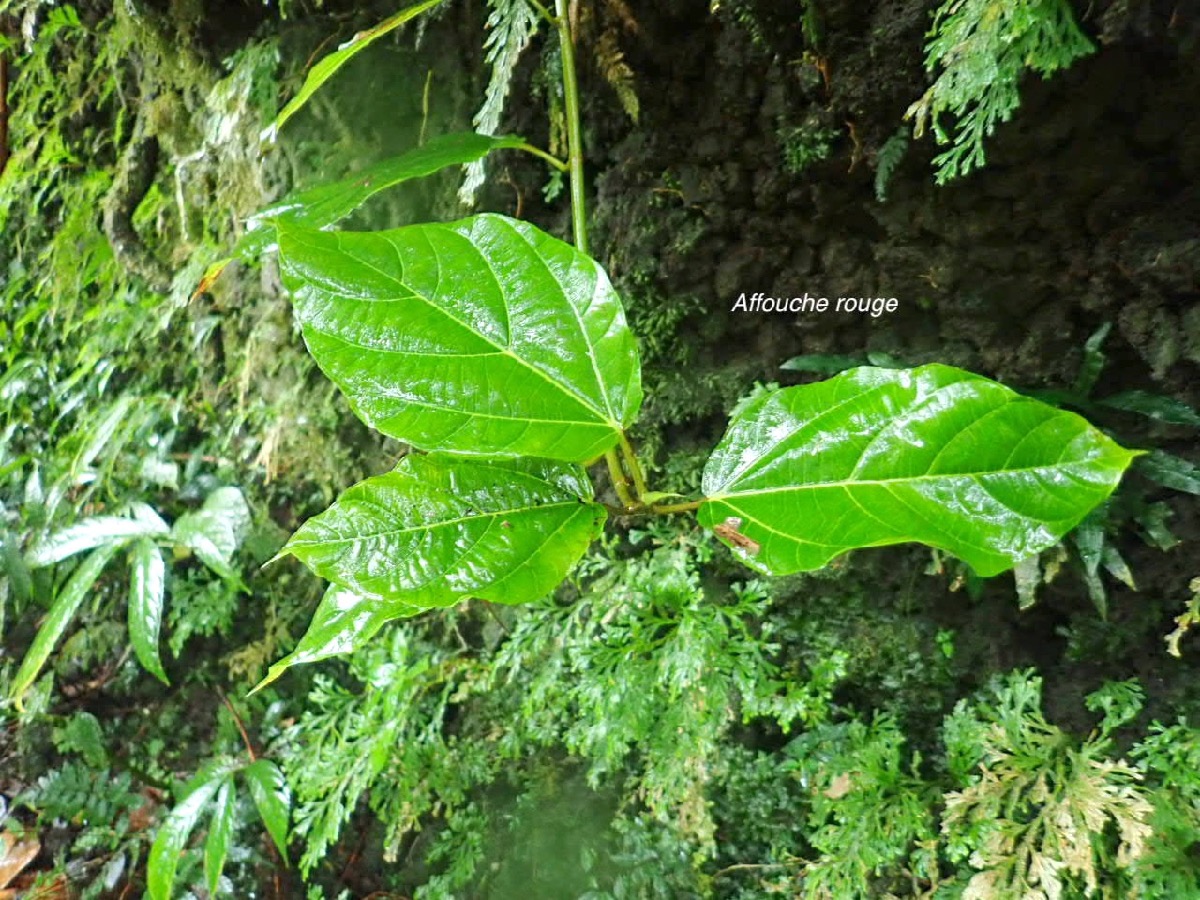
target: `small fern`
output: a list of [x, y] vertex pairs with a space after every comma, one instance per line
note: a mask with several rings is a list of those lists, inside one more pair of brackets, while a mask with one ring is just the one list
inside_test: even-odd
[[[1152, 807], [1140, 785], [1143, 773], [1125, 761], [1108, 758], [1109, 733], [1140, 707], [1140, 692], [1126, 685], [1111, 686], [1089, 699], [1089, 707], [1105, 712], [1098, 735], [1080, 744], [1044, 718], [1041, 708], [1041, 679], [1028, 672], [1014, 672], [995, 689], [994, 698], [973, 708], [961, 702], [945, 725], [951, 770], [964, 775], [963, 764], [974, 760], [976, 767], [964, 789], [946, 794], [942, 828], [950, 857], [975, 869], [962, 896], [965, 900], [1062, 897], [1067, 886], [1087, 897], [1095, 896], [1100, 885], [1147, 853]], [[1099, 839], [1108, 830], [1115, 838], [1113, 845]]]
[[[487, 22], [489, 34], [485, 44], [486, 60], [492, 69], [483, 104], [473, 119], [476, 130], [483, 134], [494, 135], [498, 129], [513, 76], [521, 55], [536, 32], [538, 21], [538, 11], [528, 0], [488, 0], [490, 12]], [[484, 180], [484, 164], [482, 160], [467, 166], [464, 181], [460, 189], [460, 199], [467, 205], [472, 204], [476, 193]]]
[[[939, 144], [953, 143], [951, 148], [934, 159], [939, 185], [985, 165], [984, 139], [992, 134], [998, 124], [1008, 121], [1020, 104], [1019, 81], [1027, 68], [1045, 76], [1068, 66], [1095, 49], [1074, 20], [1068, 0], [946, 0], [935, 13], [926, 48], [926, 68], [931, 74], [941, 68], [941, 74], [923, 96], [909, 108], [905, 118], [915, 119], [914, 135], [919, 138], [930, 124]], [[946, 112], [955, 117], [952, 136], [938, 119]]]
[[634, 123], [638, 121], [640, 106], [635, 86], [634, 73], [626, 61], [617, 40], [617, 33], [611, 28], [605, 30], [599, 37], [596, 47], [596, 60], [602, 76], [612, 86], [625, 112]]
[[579, 40], [590, 45], [598, 72], [614, 90], [625, 112], [635, 124], [638, 120], [640, 106], [634, 73], [626, 61], [620, 43], [622, 33], [637, 34], [640, 27], [624, 0], [604, 0], [593, 9], [590, 4], [583, 4], [578, 9], [576, 34]]
[[887, 198], [887, 190], [894, 173], [904, 158], [909, 148], [910, 138], [907, 129], [902, 127], [883, 144], [878, 153], [877, 157], [874, 187], [876, 197], [879, 202], [885, 202]]

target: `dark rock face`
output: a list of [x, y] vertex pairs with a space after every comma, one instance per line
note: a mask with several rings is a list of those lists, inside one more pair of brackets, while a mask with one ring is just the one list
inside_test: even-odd
[[[1181, 316], [1196, 299], [1200, 258], [1200, 194], [1195, 187], [1200, 161], [1200, 75], [1188, 61], [1185, 24], [1140, 12], [1136, 24], [1113, 5], [1102, 18], [1111, 42], [1052, 80], [1025, 79], [1020, 112], [988, 142], [988, 167], [944, 188], [932, 184], [932, 140], [914, 141], [890, 184], [887, 202], [876, 201], [872, 184], [877, 153], [927, 83], [921, 68], [923, 34], [929, 19], [922, 3], [822, 3], [827, 42], [819, 60], [804, 56], [798, 25], [782, 26], [795, 4], [758, 4], [768, 45], [755, 47], [744, 30], [713, 20], [703, 3], [667, 3], [640, 10], [641, 38], [630, 52], [642, 97], [642, 126], [634, 130], [614, 115], [604, 118], [593, 139], [598, 244], [618, 278], [638, 277], [630, 305], [642, 294], [698, 297], [705, 317], [723, 317], [726, 333], [758, 352], [769, 329], [780, 357], [762, 360], [764, 377], [789, 354], [882, 349], [915, 363], [939, 358], [1021, 385], [1061, 385], [1071, 380], [1085, 338], [1106, 320], [1117, 324], [1109, 349], [1122, 363], [1122, 383], [1153, 383], [1170, 392], [1186, 391], [1197, 375], [1184, 347], [1196, 344]], [[895, 295], [901, 308], [885, 319], [804, 315], [756, 320], [729, 311], [740, 291], [774, 294]], [[786, 171], [782, 134], [819, 126], [837, 131], [831, 155], [796, 175]], [[590, 93], [602, 101], [605, 85], [594, 83]], [[1096, 35], [1096, 20], [1082, 24]]]

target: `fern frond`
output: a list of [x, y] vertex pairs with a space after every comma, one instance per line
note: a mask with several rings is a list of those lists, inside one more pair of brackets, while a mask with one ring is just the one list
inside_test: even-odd
[[615, 18], [630, 34], [637, 34], [640, 30], [640, 26], [625, 0], [605, 0], [605, 7], [611, 18]]
[[[936, 12], [926, 48], [926, 67], [929, 72], [942, 71], [926, 93], [909, 108], [905, 118], [914, 120], [914, 136], [920, 139], [927, 125], [931, 126], [939, 144], [953, 143], [952, 147], [934, 160], [939, 185], [985, 165], [984, 139], [992, 134], [998, 124], [1008, 121], [1020, 104], [1019, 81], [1027, 69], [1046, 77], [1095, 49], [1074, 20], [1068, 0], [946, 0]], [[938, 120], [945, 112], [955, 117], [952, 137]]]
[[[491, 135], [498, 130], [513, 76], [521, 55], [536, 31], [538, 23], [538, 11], [526, 0], [488, 0], [490, 12], [487, 22], [489, 34], [485, 43], [486, 60], [492, 69], [483, 104], [473, 119], [476, 132]], [[473, 203], [475, 195], [484, 180], [484, 162], [480, 161], [468, 166], [459, 197], [467, 205]]]
[[887, 189], [893, 175], [906, 155], [910, 141], [908, 130], [902, 127], [885, 142], [878, 152], [874, 185], [876, 198], [880, 202], [885, 202], [887, 198]]

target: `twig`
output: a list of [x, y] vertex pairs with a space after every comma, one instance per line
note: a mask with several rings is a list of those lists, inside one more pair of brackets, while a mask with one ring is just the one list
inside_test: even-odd
[[241, 718], [224, 692], [218, 689], [218, 694], [233, 718], [236, 726], [242, 738], [252, 762], [257, 760], [257, 755]]

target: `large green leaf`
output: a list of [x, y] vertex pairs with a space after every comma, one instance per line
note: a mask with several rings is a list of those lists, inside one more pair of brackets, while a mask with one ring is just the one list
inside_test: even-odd
[[326, 591], [306, 632], [292, 653], [272, 665], [263, 680], [253, 690], [258, 691], [274, 681], [292, 666], [314, 662], [334, 656], [352, 652], [364, 646], [388, 622], [417, 615], [425, 610], [398, 600], [385, 600], [366, 596], [341, 586], [332, 583]]
[[13, 679], [10, 691], [11, 696], [19, 699], [33, 683], [57, 642], [65, 631], [70, 621], [104, 568], [119, 548], [118, 544], [111, 543], [100, 546], [79, 564], [55, 599], [20, 667]]
[[346, 393], [359, 416], [378, 430], [424, 449], [484, 455], [534, 456], [571, 461], [588, 461], [615, 445], [622, 429], [634, 420], [642, 397], [635, 340], [627, 327], [621, 302], [598, 263], [529, 224], [496, 215], [483, 215], [448, 224], [418, 225], [381, 233], [336, 233], [280, 228], [281, 265], [308, 347], [325, 373]]
[[291, 798], [290, 789], [279, 766], [270, 760], [258, 759], [245, 768], [242, 772], [259, 815], [272, 839], [285, 859], [287, 854], [287, 835]]
[[481, 159], [493, 150], [527, 146], [522, 138], [510, 136], [495, 137], [473, 133], [458, 133], [437, 137], [403, 154], [375, 163], [343, 179], [291, 195], [254, 215], [247, 224], [247, 230], [234, 247], [229, 257], [216, 262], [206, 271], [201, 290], [213, 281], [233, 258], [250, 260], [269, 248], [276, 240], [275, 226], [279, 223], [308, 228], [327, 229], [352, 213], [375, 194], [406, 181], [428, 176], [449, 166], [467, 164]]
[[440, 4], [444, 0], [424, 0], [400, 11], [372, 28], [359, 32], [333, 52], [324, 57], [311, 68], [299, 92], [284, 108], [273, 123], [264, 132], [264, 139], [274, 140], [280, 127], [306, 103], [317, 90], [354, 56], [380, 37]]
[[346, 490], [328, 510], [305, 523], [280, 553], [295, 555], [317, 574], [369, 598], [398, 601], [406, 607], [447, 606], [469, 597], [516, 604], [539, 598], [555, 588], [601, 530], [607, 514], [604, 507], [591, 501], [591, 484], [580, 468], [537, 460], [482, 463], [447, 457], [408, 455], [393, 472], [368, 479]]
[[128, 607], [128, 626], [132, 645], [136, 655], [144, 668], [165, 683], [169, 683], [161, 662], [158, 645], [164, 608], [166, 566], [160, 550], [150, 539], [142, 539], [135, 544], [131, 551], [131, 580]]
[[995, 382], [946, 366], [932, 365], [910, 370], [859, 368], [825, 382], [772, 392], [750, 403], [734, 420], [704, 471], [701, 523], [714, 528], [754, 567], [778, 575], [818, 568], [851, 548], [915, 541], [947, 550], [969, 563], [979, 575], [993, 575], [1054, 544], [1110, 494], [1137, 453], [1123, 449], [1078, 416], [1022, 396]]

